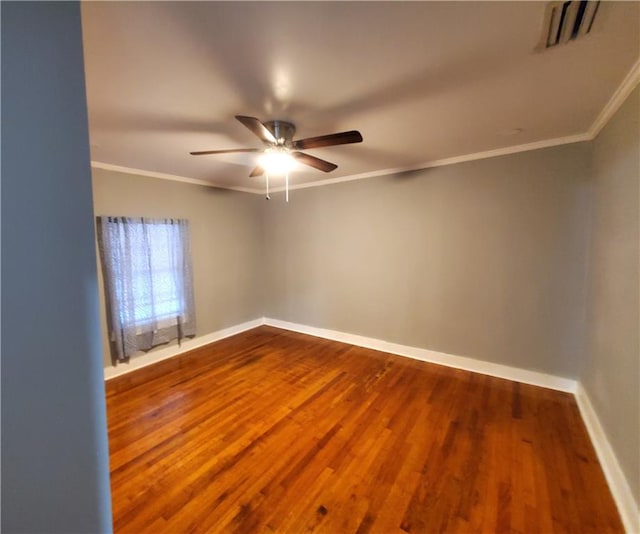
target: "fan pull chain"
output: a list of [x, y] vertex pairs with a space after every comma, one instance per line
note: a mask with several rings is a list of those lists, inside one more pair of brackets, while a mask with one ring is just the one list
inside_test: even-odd
[[289, 172], [287, 169], [285, 177], [285, 183], [286, 199], [287, 204], [289, 201]]
[[270, 200], [269, 189], [269, 174], [270, 173], [266, 172], [266, 199], [269, 200]]

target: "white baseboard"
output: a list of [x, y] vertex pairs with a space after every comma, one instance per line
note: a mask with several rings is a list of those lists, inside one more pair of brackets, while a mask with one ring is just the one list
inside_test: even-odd
[[577, 385], [575, 380], [534, 371], [488, 362], [467, 357], [457, 356], [421, 348], [403, 345], [358, 335], [293, 323], [271, 318], [264, 318], [264, 324], [284, 329], [381, 351], [433, 363], [524, 383], [567, 392], [575, 393]]
[[183, 341], [180, 346], [174, 345], [152, 351], [143, 355], [132, 357], [128, 363], [120, 363], [115, 367], [109, 367], [104, 369], [104, 375], [106, 380], [116, 377], [178, 355], [211, 343], [231, 336], [237, 334], [264, 324], [264, 318], [259, 318], [254, 320], [246, 322], [191, 339]]
[[113, 378], [231, 336], [262, 325], [266, 325], [359, 346], [423, 361], [534, 385], [567, 392], [575, 393], [577, 385], [575, 380], [543, 373], [466, 357], [458, 356], [416, 347], [398, 344], [358, 335], [289, 322], [277, 319], [263, 317], [184, 341], [180, 346], [174, 345], [160, 349], [132, 358], [129, 363], [118, 364], [118, 366], [105, 368], [104, 373], [106, 380]]
[[626, 478], [619, 464], [618, 460], [595, 411], [588, 395], [582, 384], [578, 383], [576, 394], [576, 400], [609, 486], [621, 516], [626, 532], [630, 534], [640, 534], [640, 511]]
[[419, 360], [530, 384], [575, 394], [578, 406], [622, 519], [627, 534], [640, 534], [640, 512], [628, 483], [585, 390], [580, 383], [575, 380], [524, 369], [429, 350], [332, 330], [325, 329], [264, 317], [264, 324], [284, 329], [407, 357]]
[[105, 380], [109, 379], [175, 356], [188, 351], [262, 325], [266, 325], [402, 356], [418, 360], [534, 385], [575, 394], [577, 403], [627, 532], [631, 534], [640, 534], [640, 513], [628, 483], [587, 394], [581, 384], [575, 380], [520, 368], [473, 359], [385, 341], [373, 338], [264, 317], [243, 323], [186, 341], [180, 346], [167, 347], [132, 359], [129, 364], [123, 364], [105, 369]]

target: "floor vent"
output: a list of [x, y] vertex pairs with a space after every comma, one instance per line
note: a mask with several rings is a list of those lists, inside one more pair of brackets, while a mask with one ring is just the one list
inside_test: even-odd
[[536, 49], [542, 50], [577, 39], [591, 31], [600, 2], [595, 0], [584, 0], [580, 1], [553, 1], [547, 4], [541, 38]]

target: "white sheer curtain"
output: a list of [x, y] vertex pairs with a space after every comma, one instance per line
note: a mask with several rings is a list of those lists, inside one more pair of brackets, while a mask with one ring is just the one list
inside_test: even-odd
[[193, 292], [193, 284], [188, 221], [181, 219], [158, 219], [111, 217], [98, 217], [98, 238], [104, 276], [113, 362], [127, 360], [135, 352], [148, 350], [157, 345], [195, 335], [195, 316]]

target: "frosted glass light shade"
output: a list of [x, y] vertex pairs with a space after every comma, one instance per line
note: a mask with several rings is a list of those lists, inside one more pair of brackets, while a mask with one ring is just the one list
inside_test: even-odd
[[259, 159], [260, 166], [270, 175], [284, 175], [294, 166], [294, 158], [285, 150], [268, 149]]

